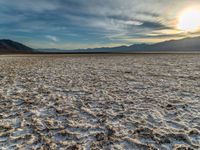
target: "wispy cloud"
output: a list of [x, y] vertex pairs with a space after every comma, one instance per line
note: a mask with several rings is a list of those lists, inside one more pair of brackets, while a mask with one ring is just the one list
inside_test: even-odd
[[56, 42], [58, 42], [59, 41], [57, 37], [55, 36], [50, 35], [46, 35], [45, 37], [50, 40]]

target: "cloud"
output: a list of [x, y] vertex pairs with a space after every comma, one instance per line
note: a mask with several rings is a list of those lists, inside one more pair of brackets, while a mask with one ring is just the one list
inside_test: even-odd
[[162, 24], [163, 23], [157, 22], [144, 21], [141, 25], [140, 27], [145, 28], [149, 28], [158, 30], [162, 29], [166, 29], [171, 28], [167, 26]]
[[56, 42], [58, 42], [59, 41], [57, 37], [55, 36], [50, 35], [46, 35], [45, 37], [50, 40]]
[[140, 42], [153, 41], [156, 36], [161, 37], [173, 38], [177, 36], [185, 36], [181, 34], [171, 34], [164, 32], [159, 32], [162, 30], [171, 30], [175, 33], [176, 27], [176, 23], [179, 12], [189, 5], [200, 5], [199, 0], [190, 1], [186, 0], [177, 1], [171, 0], [164, 1], [156, 0], [99, 0], [69, 0], [65, 1], [61, 0], [19, 0], [15, 1], [11, 0], [0, 0], [0, 26], [0, 32], [2, 36], [13, 38], [17, 40], [22, 40], [17, 37], [28, 37], [23, 39], [24, 41], [36, 43], [38, 40], [47, 43], [52, 41], [59, 46], [59, 44], [65, 45], [65, 43], [76, 43], [80, 45], [90, 46], [93, 43], [98, 43], [94, 45], [116, 45], [120, 43], [129, 44], [134, 44], [133, 41], [137, 42], [146, 38], [147, 40]]
[[127, 20], [129, 21], [125, 21], [124, 24], [128, 25], [132, 25], [139, 26], [143, 24], [143, 22], [132, 20]]
[[3, 1], [5, 0], [0, 0], [0, 5], [4, 7], [5, 8], [11, 8], [20, 12], [20, 11], [23, 12], [21, 11], [26, 11], [31, 12], [29, 11], [38, 12], [42, 12], [46, 11], [55, 10], [59, 7], [59, 5], [56, 1], [52, 0], [50, 0], [50, 3], [49, 0], [36, 0], [32, 1], [26, 0], [20, 0], [16, 1], [10, 0]]

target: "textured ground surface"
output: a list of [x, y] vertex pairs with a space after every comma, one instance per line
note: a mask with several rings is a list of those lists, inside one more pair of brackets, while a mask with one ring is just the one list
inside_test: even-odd
[[199, 55], [121, 55], [87, 56], [77, 56], [63, 57], [59, 56], [34, 57], [26, 56], [22, 57], [6, 56], [0, 56], [0, 149], [38, 149], [70, 149], [74, 150], [79, 149], [120, 149], [158, 149], [162, 150], [173, 149], [200, 149], [200, 59]]

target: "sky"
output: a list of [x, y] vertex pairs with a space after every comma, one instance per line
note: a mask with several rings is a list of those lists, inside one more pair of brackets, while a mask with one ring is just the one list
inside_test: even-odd
[[200, 6], [200, 0], [0, 0], [0, 39], [9, 39], [21, 42], [33, 48], [48, 48], [71, 49], [103, 47], [111, 47], [123, 45], [130, 45], [138, 43], [153, 43], [173, 39], [177, 39], [189, 36], [190, 35], [197, 35], [199, 32], [191, 33], [185, 32], [177, 28], [178, 20], [182, 11], [188, 7], [193, 7]]

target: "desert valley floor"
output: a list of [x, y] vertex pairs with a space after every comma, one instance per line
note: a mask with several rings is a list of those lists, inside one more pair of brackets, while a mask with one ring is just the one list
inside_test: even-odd
[[188, 54], [168, 54], [162, 55], [154, 54], [144, 55], [55, 55], [57, 56], [49, 55], [0, 56], [0, 149], [54, 149], [89, 150], [108, 149], [119, 150], [150, 149], [169, 150], [174, 149], [181, 150], [192, 149], [196, 150], [200, 149], [200, 55]]

